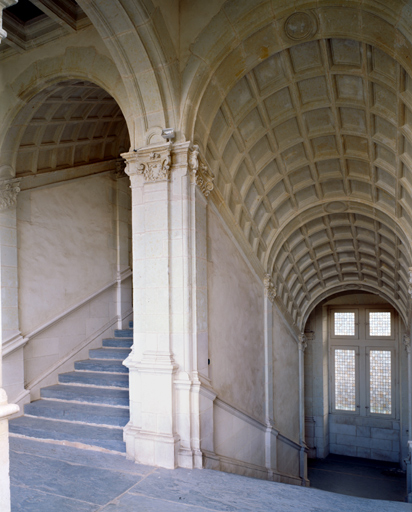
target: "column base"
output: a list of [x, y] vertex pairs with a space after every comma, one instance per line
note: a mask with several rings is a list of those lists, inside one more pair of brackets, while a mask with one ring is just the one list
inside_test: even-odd
[[9, 447], [8, 424], [8, 419], [15, 414], [19, 412], [19, 408], [16, 404], [7, 404], [7, 396], [4, 390], [0, 388], [0, 510], [3, 512], [10, 512], [10, 490], [9, 467]]
[[176, 435], [173, 436], [164, 434], [158, 434], [144, 431], [131, 425], [126, 425], [123, 435], [124, 440], [126, 444], [126, 452], [128, 457], [141, 464], [156, 466], [168, 469], [174, 469], [178, 466], [179, 444], [180, 438]]

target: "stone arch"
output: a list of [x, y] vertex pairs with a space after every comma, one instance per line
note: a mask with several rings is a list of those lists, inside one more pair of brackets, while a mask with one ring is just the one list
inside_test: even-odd
[[301, 323], [299, 326], [300, 330], [303, 332], [307, 321], [314, 310], [320, 303], [342, 292], [359, 291], [363, 291], [378, 295], [385, 299], [390, 304], [393, 306], [400, 316], [406, 329], [408, 328], [409, 317], [406, 311], [399, 307], [399, 304], [389, 295], [374, 287], [366, 285], [360, 287], [358, 283], [353, 283], [336, 287], [320, 294], [317, 296], [304, 312]]
[[97, 3], [91, 0], [79, 0], [79, 4], [92, 22], [107, 46], [123, 80], [128, 94], [130, 103], [140, 105], [141, 131], [135, 135], [135, 147], [145, 146], [154, 127], [178, 127], [178, 98], [179, 90], [178, 63], [175, 48], [159, 8], [155, 7], [151, 0], [124, 0], [115, 3], [109, 2]]
[[1, 165], [11, 167], [15, 173], [17, 151], [23, 131], [35, 105], [41, 103], [43, 92], [55, 84], [72, 79], [86, 80], [96, 84], [112, 96], [122, 111], [128, 127], [131, 144], [134, 145], [136, 138], [136, 133], [143, 132], [136, 124], [136, 113], [139, 107], [129, 102], [129, 97], [116, 67], [110, 59], [96, 52], [94, 48], [71, 47], [66, 49], [65, 53], [53, 58], [34, 62], [21, 73], [4, 93], [4, 104], [8, 106], [8, 113], [5, 117], [6, 121], [3, 125], [0, 133]]

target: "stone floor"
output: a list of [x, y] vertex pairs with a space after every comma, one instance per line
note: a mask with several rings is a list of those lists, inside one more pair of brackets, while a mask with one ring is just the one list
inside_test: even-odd
[[399, 464], [338, 455], [330, 455], [324, 459], [308, 460], [308, 474], [312, 488], [365, 498], [370, 498], [404, 502], [407, 493], [406, 484], [406, 474], [399, 469]]
[[327, 512], [343, 511], [358, 512], [391, 512], [412, 511], [411, 505], [407, 504], [363, 499], [289, 485], [273, 483], [209, 470], [190, 470], [178, 469], [173, 471], [138, 465], [120, 456], [33, 441], [28, 439], [10, 438], [11, 458], [12, 512], [99, 512], [185, 512], [226, 511]]

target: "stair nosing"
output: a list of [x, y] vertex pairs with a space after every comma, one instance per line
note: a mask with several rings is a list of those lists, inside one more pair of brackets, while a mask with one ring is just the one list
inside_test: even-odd
[[69, 386], [84, 387], [88, 387], [102, 389], [108, 389], [125, 390], [129, 391], [129, 387], [115, 386], [106, 386], [102, 385], [102, 386], [94, 384], [85, 383], [67, 382], [63, 382], [59, 381], [57, 385], [61, 385], [66, 386], [71, 385]]
[[63, 423], [77, 424], [82, 425], [93, 427], [114, 429], [119, 430], [123, 430], [124, 427], [120, 426], [116, 426], [98, 423], [90, 423], [73, 420], [64, 419], [47, 417], [43, 416], [36, 416], [32, 414], [24, 414], [24, 417], [27, 417], [37, 419], [42, 419], [42, 420], [58, 422]]
[[69, 400], [65, 399], [61, 399], [53, 397], [45, 397], [41, 396], [41, 399], [44, 400], [55, 401], [67, 403], [85, 404], [92, 405], [101, 405], [101, 406], [117, 408], [122, 409], [127, 409], [131, 408], [129, 406], [115, 405], [103, 403], [90, 402], [86, 401]]
[[77, 441], [61, 440], [33, 437], [22, 434], [15, 433], [9, 432], [9, 436], [12, 437], [34, 440], [41, 442], [66, 446], [82, 449], [93, 451], [97, 451], [103, 453], [111, 453], [119, 455], [126, 457], [126, 453], [94, 445], [82, 443]]

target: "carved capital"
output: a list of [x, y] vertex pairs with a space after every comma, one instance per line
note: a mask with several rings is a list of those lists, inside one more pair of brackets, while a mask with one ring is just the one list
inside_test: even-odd
[[121, 155], [126, 161], [125, 173], [131, 177], [137, 175], [143, 175], [145, 182], [155, 182], [168, 181], [170, 178], [171, 160], [171, 152], [172, 144], [170, 144], [159, 146], [152, 148], [143, 148], [129, 153], [125, 153]]
[[307, 337], [305, 333], [301, 333], [298, 337], [298, 347], [300, 351], [304, 352], [307, 347]]
[[113, 180], [115, 180], [126, 177], [127, 176], [125, 171], [126, 167], [126, 162], [124, 158], [120, 157], [120, 158], [116, 159], [115, 166], [116, 164], [115, 170], [111, 172], [111, 176]]
[[275, 285], [274, 285], [271, 274], [265, 274], [264, 279], [265, 296], [273, 303], [277, 294]]
[[405, 349], [408, 353], [408, 354], [411, 353], [411, 339], [409, 334], [405, 333], [403, 336], [403, 342]]
[[154, 151], [150, 153], [148, 159], [140, 163], [139, 170], [141, 174], [143, 174], [146, 182], [151, 182], [168, 181], [170, 178], [171, 156], [170, 148], [165, 152], [158, 152]]
[[20, 179], [11, 179], [5, 180], [0, 181], [0, 212], [5, 210], [16, 206], [17, 200], [17, 196], [20, 191]]
[[191, 182], [199, 187], [206, 198], [207, 198], [214, 187], [213, 181], [215, 177], [211, 170], [208, 167], [208, 166], [201, 161], [199, 155], [199, 148], [196, 144], [189, 151], [188, 162]]

